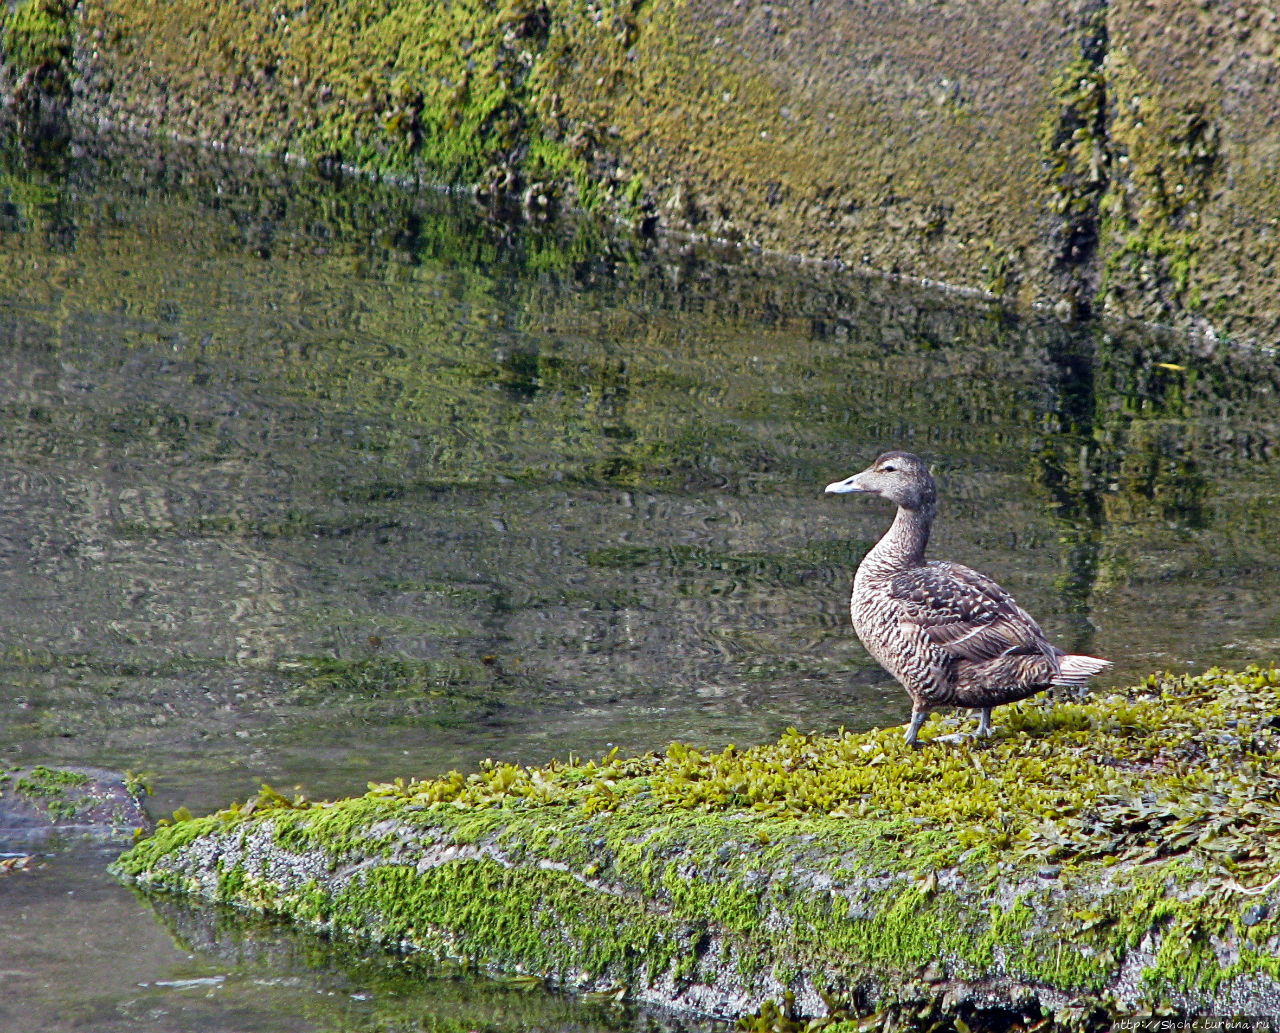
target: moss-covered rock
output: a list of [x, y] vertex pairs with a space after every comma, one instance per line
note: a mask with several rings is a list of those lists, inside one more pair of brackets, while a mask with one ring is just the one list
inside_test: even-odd
[[55, 767], [37, 765], [0, 770], [0, 841], [28, 846], [54, 835], [71, 835], [123, 841], [152, 827], [141, 805], [141, 798], [146, 795], [145, 778], [131, 773], [121, 774], [90, 767]]
[[[772, 745], [708, 754], [674, 743], [664, 755], [565, 761], [533, 769], [491, 762], [472, 774], [373, 785], [364, 797], [328, 803], [287, 800], [268, 790], [244, 806], [166, 825], [119, 859], [117, 872], [144, 887], [281, 915], [338, 936], [475, 962], [491, 970], [531, 973], [577, 990], [623, 994], [723, 1015], [741, 1014], [788, 995], [800, 1014], [971, 1013], [994, 1008], [1073, 1021], [1150, 1008], [1270, 1014], [1280, 1000], [1280, 775], [1280, 670], [1157, 677], [1100, 701], [1002, 707], [996, 738], [987, 744], [950, 736], [912, 752], [897, 729], [824, 737], [791, 732]], [[934, 719], [933, 737], [956, 719]]]

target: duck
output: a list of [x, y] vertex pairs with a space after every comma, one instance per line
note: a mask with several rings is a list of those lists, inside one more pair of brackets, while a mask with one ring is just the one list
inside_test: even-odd
[[827, 494], [864, 494], [884, 499], [898, 506], [892, 525], [859, 563], [849, 606], [853, 628], [870, 655], [904, 687], [913, 704], [905, 741], [918, 748], [918, 732], [932, 709], [955, 705], [980, 711], [978, 736], [991, 736], [991, 709], [1057, 686], [1082, 690], [1090, 678], [1112, 665], [1107, 659], [1067, 653], [1052, 644], [1035, 620], [994, 580], [970, 567], [950, 561], [926, 561], [925, 554], [937, 508], [937, 487], [925, 461], [910, 452], [891, 451], [881, 454], [869, 468], [825, 487]]

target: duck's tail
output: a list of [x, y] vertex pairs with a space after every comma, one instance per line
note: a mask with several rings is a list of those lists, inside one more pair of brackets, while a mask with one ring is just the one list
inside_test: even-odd
[[1111, 661], [1090, 656], [1069, 654], [1059, 657], [1060, 670], [1058, 677], [1054, 678], [1051, 684], [1057, 686], [1076, 688], [1084, 687], [1088, 679], [1111, 666]]

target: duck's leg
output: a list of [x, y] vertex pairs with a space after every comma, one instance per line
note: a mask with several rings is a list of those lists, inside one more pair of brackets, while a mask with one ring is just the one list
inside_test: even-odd
[[917, 740], [917, 734], [928, 715], [928, 709], [918, 704], [913, 704], [912, 716], [906, 732], [906, 741], [909, 746], [917, 747], [921, 745]]
[[977, 733], [978, 737], [989, 737], [991, 734], [991, 712], [992, 708], [988, 707], [980, 709], [980, 718]]

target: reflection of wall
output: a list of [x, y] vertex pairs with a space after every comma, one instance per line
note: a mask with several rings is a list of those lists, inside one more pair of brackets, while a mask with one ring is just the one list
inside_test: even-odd
[[[1235, 614], [1253, 605], [1262, 584], [1280, 565], [1273, 526], [1263, 515], [1258, 491], [1275, 482], [1274, 460], [1278, 429], [1275, 409], [1264, 402], [1280, 388], [1280, 375], [1270, 357], [1250, 350], [1209, 346], [1167, 333], [1140, 334], [1099, 331], [1087, 379], [1074, 368], [1064, 378], [1064, 397], [1078, 394], [1076, 419], [1058, 440], [1047, 442], [1036, 458], [1036, 478], [1052, 502], [1062, 532], [1066, 564], [1059, 586], [1077, 613], [1087, 613], [1086, 597], [1096, 594], [1111, 608], [1126, 608], [1142, 619], [1143, 636], [1195, 636], [1201, 627], [1222, 627], [1222, 646], [1240, 649], [1239, 662], [1268, 662], [1279, 644], [1274, 626], [1233, 643]], [[1201, 582], [1207, 589], [1170, 589]]]
[[[333, 184], [271, 168], [249, 171], [172, 151], [117, 180], [111, 162], [78, 164], [69, 180], [31, 184], [0, 253], [8, 304], [0, 456], [17, 488], [11, 544], [29, 534], [46, 562], [32, 578], [79, 577], [71, 604], [93, 650], [179, 650], [245, 664], [294, 654], [363, 656], [372, 633], [387, 654], [475, 666], [497, 655], [505, 675], [576, 698], [731, 699], [744, 708], [871, 685], [877, 675], [843, 625], [847, 580], [862, 548], [885, 528], [889, 514], [873, 505], [832, 505], [819, 490], [891, 446], [913, 448], [934, 462], [945, 491], [934, 551], [993, 573], [1066, 645], [1110, 651], [1133, 640], [1134, 612], [1180, 611], [1215, 548], [1232, 569], [1275, 569], [1259, 542], [1260, 494], [1274, 484], [1274, 376], [1264, 358], [1245, 352], [1202, 353], [1179, 339], [1016, 318], [1000, 306], [858, 276], [718, 253], [678, 254], [659, 246], [487, 227], [470, 207], [357, 183]], [[1135, 654], [1200, 651], [1205, 633], [1145, 629]], [[55, 246], [43, 231], [50, 203], [74, 234]], [[1114, 603], [1137, 587], [1151, 596], [1138, 611]]]

